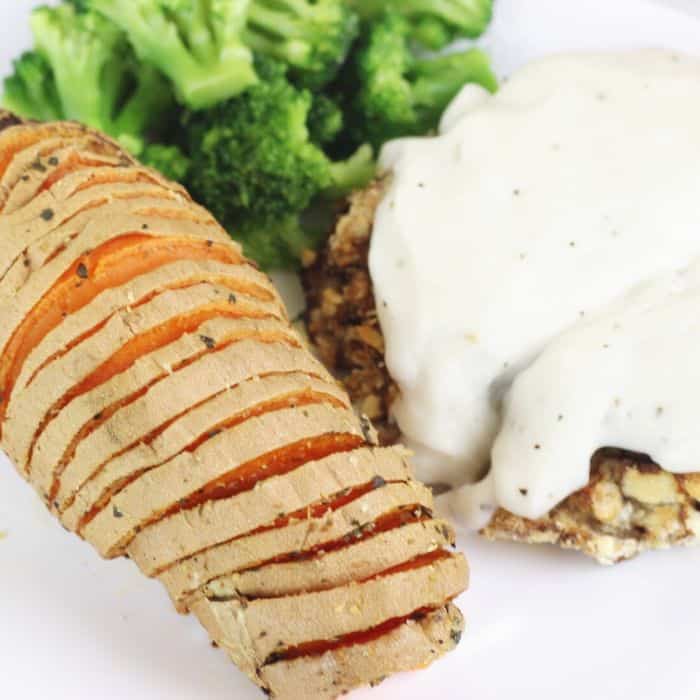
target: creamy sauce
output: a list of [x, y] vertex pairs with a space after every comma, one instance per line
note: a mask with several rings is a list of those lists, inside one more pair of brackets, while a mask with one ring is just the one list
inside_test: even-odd
[[496, 504], [524, 517], [539, 517], [588, 481], [590, 456], [600, 447], [611, 446], [647, 453], [671, 472], [695, 471], [700, 467], [700, 441], [695, 404], [700, 393], [700, 122], [700, 61], [668, 52], [649, 51], [620, 54], [559, 56], [534, 63], [514, 75], [495, 96], [468, 85], [445, 114], [438, 137], [395, 141], [386, 147], [381, 160], [393, 177], [376, 219], [369, 262], [381, 323], [387, 341], [387, 366], [402, 390], [394, 413], [411, 446], [432, 456], [422, 460], [421, 478], [459, 485], [477, 480], [491, 463], [488, 481], [457, 491], [452, 504], [472, 520]]

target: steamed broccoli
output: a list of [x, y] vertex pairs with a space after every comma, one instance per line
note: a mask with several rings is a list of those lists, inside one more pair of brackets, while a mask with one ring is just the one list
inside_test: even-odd
[[125, 31], [138, 56], [141, 60], [154, 66], [171, 79], [180, 101], [194, 109], [209, 107], [238, 94], [257, 80], [253, 64], [252, 52], [241, 38], [251, 0], [86, 0], [90, 7], [102, 13]]
[[355, 56], [351, 79], [357, 88], [350, 105], [352, 130], [355, 143], [369, 142], [378, 148], [386, 141], [405, 136], [425, 134], [436, 128], [443, 110], [467, 82], [477, 83], [492, 91], [497, 88], [497, 81], [490, 68], [488, 57], [477, 49], [437, 57], [419, 58], [412, 52], [410, 44], [410, 24], [406, 18], [396, 13], [388, 13], [371, 24]]
[[[285, 65], [266, 58], [258, 62], [260, 81], [241, 95], [205, 112], [190, 112], [185, 117], [185, 127], [192, 163], [188, 184], [196, 197], [213, 212], [235, 237], [243, 242], [247, 252], [266, 268], [296, 266], [302, 251], [318, 242], [318, 232], [308, 231], [300, 222], [300, 217], [314, 200], [325, 191], [344, 193], [356, 185], [363, 185], [374, 173], [373, 164], [366, 151], [361, 153], [362, 165], [350, 162], [346, 169], [334, 163], [311, 141], [307, 123], [312, 103], [311, 93], [295, 86], [287, 79]], [[363, 182], [358, 173], [367, 178]]]
[[62, 119], [64, 115], [60, 100], [57, 91], [50, 65], [40, 54], [33, 52], [26, 52], [18, 59], [14, 61], [14, 73], [4, 80], [3, 106], [13, 112], [25, 118], [49, 121]]
[[[32, 13], [31, 24], [35, 39], [36, 51], [42, 58], [48, 99], [53, 100], [53, 85], [61, 105], [61, 116], [80, 121], [103, 131], [120, 140], [126, 148], [137, 154], [141, 151], [146, 133], [171, 105], [171, 93], [166, 81], [151, 68], [138, 66], [122, 32], [103, 17], [91, 12], [77, 13], [72, 5], [66, 4], [54, 8], [40, 7]], [[12, 99], [12, 83], [6, 100]]]
[[322, 146], [333, 142], [338, 136], [342, 130], [344, 125], [344, 116], [342, 110], [337, 101], [322, 93], [314, 95], [312, 104], [307, 121], [310, 134], [310, 140], [314, 143]]
[[252, 0], [248, 15], [248, 22], [244, 37], [246, 42], [255, 52], [275, 58], [288, 64], [291, 68], [291, 76], [306, 88], [318, 89], [334, 78], [345, 59], [358, 32], [358, 16], [350, 9], [346, 0]]
[[177, 145], [168, 145], [157, 143], [146, 145], [146, 147], [140, 157], [142, 162], [158, 171], [166, 177], [177, 182], [184, 183], [187, 178], [191, 163], [189, 158]]
[[493, 0], [351, 0], [351, 4], [364, 19], [375, 19], [386, 11], [395, 11], [410, 20], [410, 36], [429, 48], [436, 49], [442, 48], [457, 38], [474, 38], [480, 36], [485, 30], [491, 19], [493, 7]]
[[370, 144], [363, 144], [346, 160], [330, 163], [331, 184], [322, 192], [325, 197], [333, 199], [341, 198], [351, 192], [367, 185], [376, 176], [376, 162], [374, 158], [374, 150]]

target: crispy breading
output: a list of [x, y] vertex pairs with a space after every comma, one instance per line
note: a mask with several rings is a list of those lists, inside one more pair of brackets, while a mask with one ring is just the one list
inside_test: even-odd
[[324, 250], [319, 255], [307, 257], [304, 281], [308, 307], [306, 320], [309, 336], [322, 361], [341, 379], [359, 412], [369, 417], [377, 427], [382, 444], [394, 443], [399, 437], [398, 427], [389, 417], [389, 407], [398, 391], [384, 364], [384, 342], [377, 317], [376, 308], [368, 267], [369, 243], [374, 217], [384, 189], [383, 183], [379, 180], [368, 188], [353, 195], [347, 210], [341, 217]]
[[568, 497], [546, 516], [537, 520], [527, 520], [500, 508], [481, 533], [492, 540], [512, 540], [532, 544], [557, 544], [565, 548], [580, 550], [604, 564], [613, 564], [633, 557], [647, 550], [668, 548], [675, 545], [693, 544], [700, 535], [700, 474], [675, 475], [667, 472], [644, 456], [604, 449], [592, 461], [591, 478], [586, 487]]

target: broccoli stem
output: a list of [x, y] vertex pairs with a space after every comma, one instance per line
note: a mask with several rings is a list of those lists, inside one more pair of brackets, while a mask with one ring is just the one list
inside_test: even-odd
[[68, 119], [75, 119], [100, 127], [108, 116], [102, 106], [114, 104], [120, 85], [120, 80], [113, 75], [120, 71], [114, 59], [120, 40], [120, 32], [106, 23], [94, 25], [80, 15], [81, 28], [72, 31], [71, 22], [77, 19], [66, 7], [55, 10], [41, 7], [32, 14], [31, 23], [38, 51], [47, 57], [53, 68], [57, 89], [65, 115]]
[[131, 135], [138, 134], [144, 134], [152, 124], [154, 114], [163, 114], [170, 104], [172, 107], [172, 94], [167, 83], [163, 81], [157, 70], [151, 66], [142, 65], [138, 67], [138, 75], [136, 88], [122, 107], [114, 122], [112, 129], [116, 138], [133, 153], [138, 155], [144, 147], [144, 139]]
[[413, 91], [414, 101], [417, 107], [423, 110], [429, 121], [433, 122], [438, 119], [444, 108], [461, 88], [466, 83], [476, 83], [493, 93], [498, 89], [498, 80], [491, 70], [489, 57], [477, 48], [468, 51], [429, 59], [418, 60], [412, 65]]
[[257, 78], [255, 71], [249, 60], [250, 53], [242, 44], [239, 50], [228, 47], [226, 59], [220, 63], [212, 70], [193, 65], [187, 70], [179, 71], [179, 78], [182, 84], [175, 83], [181, 100], [195, 109], [202, 109], [213, 105], [241, 92], [256, 82]]
[[178, 14], [174, 15], [174, 20], [181, 36], [185, 39], [187, 46], [197, 61], [201, 63], [208, 63], [216, 59], [215, 48], [208, 25], [207, 12], [203, 2], [195, 0], [185, 4]]
[[[221, 19], [220, 26], [209, 27], [209, 20], [216, 17], [214, 12], [210, 18], [206, 11], [207, 3], [196, 3], [191, 12], [182, 11], [166, 13], [158, 4], [144, 0], [90, 0], [92, 6], [125, 31], [136, 53], [141, 60], [154, 66], [171, 79], [179, 99], [194, 109], [207, 108], [238, 94], [257, 81], [251, 49], [245, 45], [236, 31], [238, 18], [226, 16]], [[240, 13], [242, 27], [247, 1], [231, 9]]]
[[331, 199], [342, 198], [351, 192], [364, 187], [372, 181], [376, 174], [376, 165], [373, 148], [367, 143], [358, 148], [356, 152], [346, 160], [333, 163], [330, 167], [332, 181], [332, 185], [324, 191], [324, 197]]

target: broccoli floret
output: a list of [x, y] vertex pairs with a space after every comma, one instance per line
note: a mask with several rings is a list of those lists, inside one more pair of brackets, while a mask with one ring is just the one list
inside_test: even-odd
[[393, 11], [399, 13], [410, 21], [410, 37], [431, 49], [439, 49], [458, 38], [475, 38], [483, 33], [491, 20], [493, 8], [493, 0], [351, 0], [351, 3], [364, 19], [375, 19], [386, 11]]
[[335, 100], [325, 94], [321, 93], [314, 96], [307, 123], [309, 129], [311, 141], [319, 145], [326, 145], [332, 143], [338, 136], [342, 130], [344, 123], [344, 116], [341, 108]]
[[103, 131], [120, 140], [125, 147], [138, 155], [142, 149], [145, 135], [152, 125], [159, 122], [173, 102], [168, 83], [152, 68], [138, 64], [121, 30], [101, 16], [93, 12], [77, 13], [72, 5], [65, 4], [54, 8], [42, 7], [32, 13], [31, 24], [35, 39], [36, 50], [50, 65], [63, 114], [66, 118], [80, 121]]
[[387, 140], [407, 136], [425, 134], [436, 128], [441, 114], [449, 103], [466, 83], [477, 83], [494, 92], [498, 82], [491, 70], [488, 57], [478, 49], [436, 57], [416, 57], [410, 46], [410, 24], [406, 18], [396, 13], [388, 13], [369, 26], [362, 44], [357, 51], [353, 68], [352, 80], [357, 84], [357, 91], [351, 102], [352, 122], [351, 127], [355, 143], [369, 142], [378, 149]]
[[191, 163], [189, 158], [178, 146], [155, 143], [146, 146], [141, 156], [141, 161], [145, 164], [157, 170], [166, 177], [172, 180], [183, 183], [186, 181]]
[[310, 142], [306, 123], [312, 100], [309, 92], [297, 89], [287, 81], [283, 65], [267, 63], [264, 79], [241, 95], [200, 114], [192, 113], [186, 116], [190, 137], [190, 152], [194, 155], [193, 182], [195, 191], [202, 193], [222, 219], [238, 222], [248, 215], [268, 214], [281, 217], [290, 211], [298, 211], [306, 207], [318, 190], [330, 184], [328, 166], [323, 152]]
[[35, 52], [26, 52], [18, 59], [14, 61], [14, 71], [4, 82], [4, 91], [2, 103], [4, 107], [24, 118], [41, 120], [46, 121], [61, 120], [64, 116], [50, 65], [41, 55]]
[[246, 251], [265, 268], [298, 266], [300, 252], [319, 243], [317, 232], [308, 231], [300, 222], [302, 215], [316, 198], [331, 189], [347, 191], [347, 187], [357, 182], [356, 168], [349, 167], [347, 173], [336, 171], [336, 166], [310, 138], [307, 122], [312, 103], [311, 92], [295, 86], [287, 79], [285, 66], [268, 58], [258, 63], [261, 80], [241, 95], [204, 112], [190, 112], [185, 115], [184, 125], [192, 161], [188, 184], [196, 198], [209, 208], [235, 238], [242, 241]]
[[89, 6], [105, 15], [126, 33], [138, 56], [141, 60], [154, 66], [170, 78], [181, 102], [194, 109], [209, 107], [238, 94], [256, 81], [252, 52], [243, 42], [241, 38], [251, 0], [86, 0]]
[[291, 67], [291, 77], [302, 85], [311, 89], [318, 89], [332, 80], [345, 60], [358, 31], [358, 17], [345, 0], [252, 0], [244, 39], [255, 52], [283, 61]]

